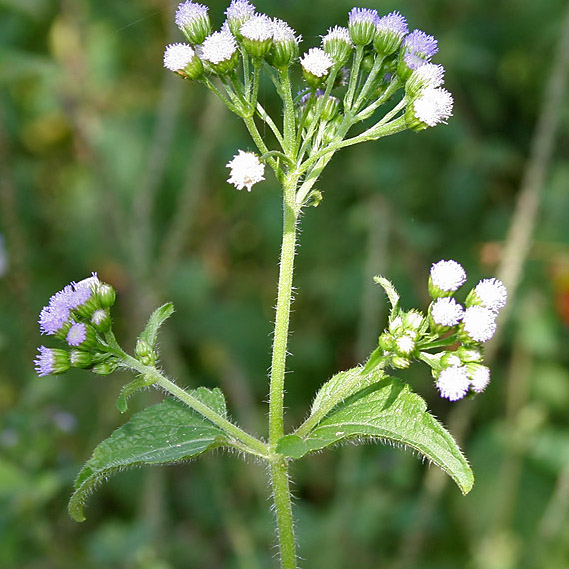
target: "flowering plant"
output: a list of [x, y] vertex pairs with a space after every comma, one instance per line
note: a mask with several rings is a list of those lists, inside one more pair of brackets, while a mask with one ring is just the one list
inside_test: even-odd
[[[350, 11], [346, 27], [334, 26], [322, 39], [320, 47], [312, 47], [300, 56], [300, 37], [286, 22], [260, 14], [248, 0], [233, 0], [225, 12], [227, 19], [219, 31], [212, 31], [207, 6], [187, 0], [178, 6], [175, 20], [188, 42], [168, 45], [164, 53], [164, 66], [184, 79], [205, 85], [235, 114], [242, 119], [257, 148], [255, 152], [241, 150], [228, 162], [229, 182], [241, 191], [265, 180], [265, 166], [269, 166], [283, 189], [283, 233], [270, 375], [268, 440], [249, 434], [229, 419], [224, 396], [219, 389], [182, 389], [160, 370], [157, 338], [160, 327], [174, 312], [171, 302], [156, 309], [138, 338], [133, 356], [123, 351], [113, 333], [110, 310], [115, 301], [115, 291], [95, 274], [56, 293], [40, 314], [40, 330], [66, 344], [64, 348], [41, 347], [35, 363], [38, 376], [60, 374], [76, 366], [104, 376], [121, 367], [135, 372], [135, 378], [123, 387], [116, 405], [125, 413], [130, 395], [151, 385], [173, 396], [141, 412], [100, 444], [79, 474], [69, 506], [70, 514], [78, 521], [84, 520], [83, 507], [86, 498], [101, 481], [118, 470], [144, 464], [178, 463], [215, 448], [235, 449], [268, 464], [276, 516], [281, 569], [298, 567], [289, 478], [289, 462], [342, 442], [390, 441], [415, 450], [449, 474], [464, 494], [471, 489], [474, 475], [452, 436], [427, 410], [426, 404], [405, 382], [387, 373], [421, 361], [429, 366], [440, 395], [452, 401], [484, 391], [491, 374], [483, 364], [482, 345], [495, 333], [497, 312], [505, 305], [507, 294], [502, 282], [485, 278], [468, 293], [462, 305], [454, 297], [466, 281], [466, 273], [457, 261], [443, 260], [432, 265], [427, 285], [432, 301], [426, 312], [402, 309], [399, 295], [392, 283], [379, 275], [375, 280], [385, 291], [391, 305], [387, 329], [379, 335], [377, 347], [364, 364], [331, 377], [316, 393], [307, 419], [289, 434], [284, 431], [285, 377], [295, 251], [299, 220], [304, 207], [318, 204], [323, 196], [314, 185], [334, 154], [342, 148], [408, 130], [420, 131], [446, 121], [452, 113], [452, 96], [442, 87], [444, 68], [430, 61], [438, 50], [435, 38], [419, 30], [409, 31], [404, 17], [396, 11], [382, 17], [373, 9], [355, 8]], [[262, 73], [268, 75], [282, 101], [282, 125], [267, 112], [257, 98]], [[303, 82], [300, 89], [293, 89], [291, 70], [299, 63]], [[272, 132], [273, 149], [260, 133], [259, 122]]]

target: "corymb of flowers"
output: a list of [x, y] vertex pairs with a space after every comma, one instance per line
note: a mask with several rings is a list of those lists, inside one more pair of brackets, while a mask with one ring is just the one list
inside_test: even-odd
[[[257, 147], [256, 151], [240, 150], [228, 165], [232, 170], [228, 181], [238, 189], [250, 187], [264, 179], [261, 165], [268, 164], [281, 182], [291, 173], [298, 180], [315, 180], [336, 151], [345, 146], [376, 139], [408, 129], [418, 131], [446, 122], [452, 113], [453, 101], [451, 94], [442, 87], [444, 74], [443, 66], [430, 62], [438, 50], [437, 39], [421, 30], [410, 31], [404, 17], [397, 11], [382, 16], [374, 9], [352, 8], [343, 25], [332, 26], [321, 37], [321, 44], [300, 50], [301, 36], [285, 21], [257, 12], [256, 7], [247, 0], [233, 0], [225, 12], [226, 20], [218, 31], [212, 29], [208, 6], [188, 0], [178, 5], [174, 20], [187, 41], [169, 44], [164, 51], [164, 66], [184, 79], [201, 82], [219, 97], [229, 109], [243, 119]], [[283, 111], [276, 120], [268, 114], [257, 98], [261, 74], [269, 76], [283, 102]], [[317, 202], [311, 182], [296, 192], [299, 206]], [[270, 149], [261, 133], [271, 130], [278, 147]], [[349, 137], [350, 130], [358, 123], [365, 123], [357, 135]], [[302, 78], [300, 85], [292, 86], [292, 76]], [[290, 73], [298, 65], [300, 73]], [[263, 131], [258, 128], [258, 122], [263, 123]]]
[[377, 348], [365, 365], [368, 370], [378, 367], [408, 368], [413, 360], [424, 361], [431, 369], [436, 387], [442, 397], [454, 402], [468, 395], [483, 392], [490, 380], [490, 369], [483, 365], [483, 344], [493, 337], [497, 326], [496, 321], [499, 312], [507, 303], [507, 290], [503, 283], [495, 278], [481, 280], [466, 296], [464, 304], [458, 303], [454, 296], [468, 279], [463, 267], [455, 260], [441, 260], [431, 266], [428, 282], [428, 289], [431, 300], [426, 316], [418, 310], [403, 311], [399, 306], [399, 296], [390, 282], [382, 277], [375, 277], [376, 282], [384, 287], [392, 304], [388, 328], [380, 335]]

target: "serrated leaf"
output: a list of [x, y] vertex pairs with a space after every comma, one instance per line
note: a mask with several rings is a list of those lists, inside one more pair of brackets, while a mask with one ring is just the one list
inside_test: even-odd
[[400, 297], [392, 282], [387, 279], [383, 277], [379, 276], [373, 276], [373, 281], [382, 286], [387, 296], [394, 312], [397, 308]]
[[144, 330], [140, 335], [139, 339], [146, 341], [152, 350], [155, 348], [159, 329], [164, 322], [174, 313], [174, 305], [171, 303], [166, 303], [155, 310], [150, 317]]
[[[169, 464], [182, 462], [217, 447], [229, 445], [223, 431], [199, 414], [177, 400], [167, 398], [163, 403], [149, 407], [132, 417], [130, 421], [116, 430], [111, 436], [96, 447], [90, 460], [84, 465], [75, 482], [75, 490], [68, 507], [70, 515], [77, 521], [84, 521], [83, 506], [86, 499], [100, 483], [110, 475], [118, 471], [143, 465]], [[193, 395], [221, 415], [226, 417], [226, 408], [224, 396], [219, 389], [210, 390], [202, 388], [191, 391]]]
[[307, 452], [315, 451], [345, 440], [354, 439], [363, 442], [376, 439], [412, 448], [444, 470], [455, 482], [464, 494], [468, 493], [472, 487], [474, 479], [468, 463], [451, 434], [427, 410], [426, 404], [422, 398], [411, 391], [406, 384], [395, 378], [386, 377], [379, 382], [353, 395], [337, 406], [308, 433], [303, 438], [306, 444]]
[[[339, 373], [334, 376], [323, 385], [316, 395], [311, 408], [311, 416], [319, 412], [323, 409], [329, 410], [343, 400], [371, 385], [380, 381], [384, 376], [384, 370], [375, 368], [370, 373], [365, 373], [361, 367], [357, 367]], [[341, 393], [341, 399], [338, 398]]]

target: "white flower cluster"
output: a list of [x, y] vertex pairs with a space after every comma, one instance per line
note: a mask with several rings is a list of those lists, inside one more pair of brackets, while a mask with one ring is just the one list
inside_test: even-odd
[[449, 328], [461, 324], [466, 339], [476, 343], [482, 343], [491, 339], [496, 331], [496, 318], [500, 309], [505, 306], [507, 299], [507, 290], [501, 281], [495, 278], [482, 280], [477, 285], [468, 295], [466, 301], [466, 309], [451, 296], [465, 283], [467, 276], [465, 270], [460, 264], [452, 260], [444, 260], [433, 264], [430, 271], [429, 290], [434, 300], [429, 311], [430, 317], [434, 328], [440, 327]]
[[253, 185], [258, 182], [264, 180], [264, 165], [255, 153], [251, 152], [246, 152], [239, 150], [237, 154], [233, 158], [226, 166], [231, 169], [230, 176], [227, 181], [235, 186], [239, 191], [245, 187], [250, 191]]

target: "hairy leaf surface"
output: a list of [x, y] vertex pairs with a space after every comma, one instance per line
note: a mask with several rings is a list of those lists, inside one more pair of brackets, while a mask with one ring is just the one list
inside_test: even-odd
[[[83, 506], [86, 499], [100, 483], [110, 475], [121, 470], [138, 466], [176, 463], [187, 460], [211, 449], [229, 445], [222, 430], [196, 412], [177, 400], [167, 398], [162, 403], [149, 407], [132, 417], [130, 421], [116, 430], [113, 434], [96, 447], [90, 460], [84, 465], [75, 482], [75, 491], [69, 503], [69, 513], [77, 521], [84, 521]], [[224, 396], [219, 389], [209, 390], [205, 388], [198, 388], [191, 393], [220, 415], [226, 417], [226, 408]]]
[[318, 450], [342, 441], [351, 439], [363, 443], [374, 439], [411, 448], [442, 468], [455, 482], [464, 494], [469, 492], [473, 484], [473, 475], [468, 463], [451, 434], [427, 410], [426, 404], [422, 398], [411, 391], [405, 383], [395, 378], [385, 377], [378, 382], [350, 396], [334, 408], [307, 434], [302, 437], [284, 437], [278, 448], [280, 452], [292, 458], [299, 458], [304, 454]]

